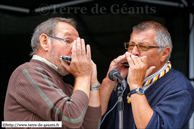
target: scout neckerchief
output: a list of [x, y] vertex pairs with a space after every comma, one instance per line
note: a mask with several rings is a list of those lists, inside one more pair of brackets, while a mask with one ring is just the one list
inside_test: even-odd
[[[171, 70], [171, 64], [169, 60], [159, 71], [151, 75], [144, 80], [142, 86], [144, 90], [145, 90], [160, 78], [164, 76], [168, 71], [169, 73], [170, 68]], [[131, 102], [130, 95], [130, 91], [127, 96], [127, 103], [130, 103]]]

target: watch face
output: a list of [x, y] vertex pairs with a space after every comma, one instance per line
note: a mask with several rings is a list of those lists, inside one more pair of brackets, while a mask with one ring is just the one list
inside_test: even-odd
[[141, 88], [139, 88], [139, 91], [142, 95], [144, 92], [145, 91]]

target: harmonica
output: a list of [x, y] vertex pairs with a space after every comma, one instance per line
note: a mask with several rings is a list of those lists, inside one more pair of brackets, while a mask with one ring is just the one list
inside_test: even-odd
[[126, 62], [122, 64], [126, 67], [124, 68], [126, 68], [130, 67], [129, 66], [128, 62]]
[[67, 56], [60, 56], [60, 58], [63, 58], [61, 59], [70, 63], [71, 61], [71, 57]]

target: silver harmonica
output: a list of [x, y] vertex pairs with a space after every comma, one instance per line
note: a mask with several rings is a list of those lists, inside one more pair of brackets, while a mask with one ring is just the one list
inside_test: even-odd
[[71, 57], [67, 56], [61, 56], [59, 57], [63, 59], [62, 60], [69, 62], [71, 62]]

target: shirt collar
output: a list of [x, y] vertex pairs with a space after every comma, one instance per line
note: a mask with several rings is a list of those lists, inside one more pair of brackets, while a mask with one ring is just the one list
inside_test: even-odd
[[60, 74], [59, 68], [44, 58], [41, 57], [37, 55], [33, 55], [32, 59], [34, 59], [45, 63], [55, 70]]

